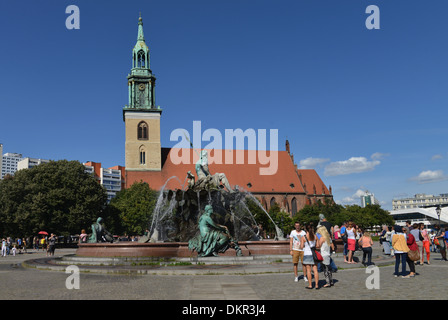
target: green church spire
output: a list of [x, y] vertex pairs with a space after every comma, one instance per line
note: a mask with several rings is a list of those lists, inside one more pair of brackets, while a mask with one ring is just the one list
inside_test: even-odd
[[140, 15], [138, 23], [138, 32], [137, 41], [132, 51], [132, 66], [130, 74], [128, 76], [128, 81], [129, 101], [123, 110], [123, 112], [127, 110], [157, 112], [161, 113], [161, 109], [155, 103], [155, 83], [156, 79], [150, 68], [150, 51], [145, 41], [143, 30], [143, 22]]
[[134, 47], [133, 52], [133, 68], [146, 69], [150, 69], [150, 57], [149, 53], [150, 51], [145, 41], [143, 29], [143, 22], [141, 16], [139, 17], [138, 28], [138, 34], [137, 41]]
[[143, 24], [142, 19], [140, 14], [138, 26], [138, 36], [137, 41], [141, 41], [145, 42], [143, 30]]

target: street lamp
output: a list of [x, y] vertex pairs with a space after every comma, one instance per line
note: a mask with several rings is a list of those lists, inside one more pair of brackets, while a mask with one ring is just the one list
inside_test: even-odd
[[436, 207], [436, 211], [438, 218], [438, 223], [440, 227], [440, 221], [441, 209], [440, 205]]

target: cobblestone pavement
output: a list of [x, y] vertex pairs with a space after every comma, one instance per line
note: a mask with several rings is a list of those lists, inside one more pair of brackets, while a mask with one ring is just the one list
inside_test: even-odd
[[[22, 261], [46, 256], [43, 252], [22, 254], [14, 256], [0, 257], [0, 299], [21, 299], [44, 300], [52, 299], [73, 300], [105, 299], [110, 300], [237, 300], [259, 300], [348, 299], [371, 300], [398, 299], [403, 300], [422, 299], [429, 300], [448, 299], [448, 287], [445, 282], [448, 277], [448, 262], [441, 261], [440, 254], [432, 253], [430, 265], [416, 266], [417, 276], [413, 278], [394, 278], [394, 265], [381, 266], [376, 269], [379, 276], [379, 289], [368, 289], [366, 283], [373, 283], [369, 280], [374, 274], [367, 273], [365, 268], [356, 267], [352, 268], [340, 261], [336, 262], [341, 269], [333, 275], [335, 286], [318, 290], [305, 290], [306, 283], [302, 279], [295, 283], [291, 266], [291, 272], [242, 275], [122, 275], [80, 273], [80, 288], [69, 290], [66, 286], [66, 281], [70, 274], [59, 271], [49, 271], [22, 267]], [[74, 252], [68, 249], [57, 252], [56, 256]], [[320, 285], [324, 284], [323, 273], [319, 273]]]

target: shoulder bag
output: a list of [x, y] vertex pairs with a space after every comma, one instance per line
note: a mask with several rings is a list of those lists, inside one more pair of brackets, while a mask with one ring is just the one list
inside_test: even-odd
[[305, 238], [307, 242], [309, 247], [310, 247], [313, 257], [314, 261], [316, 264], [323, 261], [323, 258], [321, 254], [317, 251], [315, 246], [311, 247], [310, 243], [309, 243], [307, 238], [305, 235]]
[[420, 255], [419, 250], [411, 250], [407, 253], [409, 258], [412, 261], [416, 261], [420, 260]]

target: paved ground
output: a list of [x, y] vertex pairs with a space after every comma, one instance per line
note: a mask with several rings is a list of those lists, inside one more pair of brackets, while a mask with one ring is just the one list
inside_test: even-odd
[[[252, 300], [256, 301], [279, 300], [325, 299], [364, 300], [388, 299], [395, 300], [404, 300], [423, 299], [427, 300], [448, 299], [448, 287], [445, 282], [448, 277], [448, 262], [441, 261], [440, 254], [435, 253], [431, 254], [431, 265], [417, 266], [417, 277], [405, 279], [393, 277], [394, 267], [392, 259], [384, 259], [379, 249], [375, 247], [374, 254], [379, 266], [374, 274], [366, 273], [366, 268], [356, 265], [344, 264], [341, 256], [336, 256], [335, 260], [340, 270], [334, 274], [335, 286], [318, 290], [305, 290], [305, 281], [293, 282], [292, 263], [272, 263], [265, 267], [261, 273], [253, 274], [242, 272], [242, 274], [217, 274], [203, 275], [195, 274], [194, 270], [203, 270], [208, 268], [216, 270], [231, 270], [242, 266], [219, 268], [211, 266], [164, 267], [177, 271], [170, 275], [158, 274], [133, 275], [123, 274], [80, 273], [80, 289], [67, 289], [66, 280], [71, 274], [59, 271], [41, 270], [22, 266], [23, 261], [46, 257], [43, 252], [16, 255], [0, 258], [0, 299], [63, 300], [104, 300], [214, 300]], [[379, 289], [369, 289], [367, 285], [376, 274], [378, 277]], [[57, 250], [55, 257], [73, 253], [74, 250]], [[245, 266], [246, 270], [261, 266]], [[323, 274], [320, 272], [321, 284], [323, 284]]]

